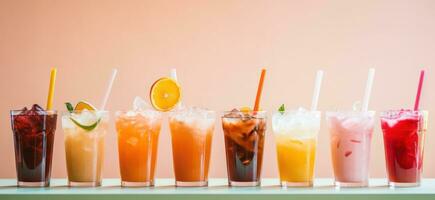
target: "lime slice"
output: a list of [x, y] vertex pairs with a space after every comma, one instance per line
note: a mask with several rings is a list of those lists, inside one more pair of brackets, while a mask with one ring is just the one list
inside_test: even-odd
[[78, 126], [83, 129], [87, 131], [91, 131], [96, 128], [99, 123], [101, 120], [101, 118], [99, 119], [94, 123], [90, 125], [85, 125], [81, 124], [76, 120], [74, 118], [70, 117], [71, 121]]

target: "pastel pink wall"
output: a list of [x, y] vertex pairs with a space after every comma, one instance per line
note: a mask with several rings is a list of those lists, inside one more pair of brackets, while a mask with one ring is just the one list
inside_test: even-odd
[[[157, 79], [168, 74], [170, 68], [176, 67], [184, 93], [185, 104], [207, 107], [219, 111], [252, 104], [261, 66], [268, 69], [262, 102], [263, 110], [274, 111], [283, 102], [289, 107], [309, 106], [315, 71], [321, 68], [326, 72], [319, 105], [321, 110], [350, 109], [353, 102], [362, 98], [368, 68], [376, 67], [376, 74], [370, 108], [379, 111], [393, 108], [412, 107], [419, 70], [423, 65], [428, 71], [422, 106], [433, 113], [435, 109], [434, 77], [435, 55], [435, 1], [384, 1], [378, 0], [366, 1], [272, 1], [184, 0], [180, 1], [108, 0], [0, 0], [0, 90], [2, 94], [0, 102], [0, 178], [15, 177], [13, 143], [8, 111], [36, 103], [45, 105], [50, 66], [58, 66], [58, 74], [55, 98], [55, 109], [65, 110], [63, 103], [67, 101], [75, 102], [82, 99], [99, 104], [112, 68], [117, 67], [119, 72], [108, 107], [112, 111], [129, 108], [135, 95], [147, 98], [150, 85]], [[157, 177], [173, 177], [170, 139], [166, 121], [160, 137]], [[222, 130], [218, 120], [213, 143], [211, 177], [226, 177], [226, 171]], [[327, 127], [323, 121], [319, 139], [318, 157], [316, 173], [318, 177], [332, 177]], [[373, 177], [385, 177], [383, 146], [379, 123], [376, 123], [372, 149], [371, 172]], [[119, 177], [117, 154], [116, 136], [113, 123], [107, 141], [104, 177]], [[53, 172], [53, 177], [65, 177], [66, 173], [62, 130], [59, 122], [55, 142]], [[431, 117], [426, 144], [425, 177], [435, 177], [435, 137], [433, 127], [435, 117]], [[267, 133], [263, 176], [268, 177], [278, 177], [273, 136], [269, 128]]]

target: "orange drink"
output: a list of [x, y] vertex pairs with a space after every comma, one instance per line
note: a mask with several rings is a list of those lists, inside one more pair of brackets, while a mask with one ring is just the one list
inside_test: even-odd
[[215, 122], [215, 112], [197, 108], [185, 108], [170, 112], [170, 127], [172, 139], [173, 157], [176, 186], [204, 186], [208, 185], [208, 174], [210, 158], [212, 138]]
[[162, 119], [160, 112], [151, 110], [146, 110], [144, 111], [133, 111], [123, 112], [121, 111], [116, 113], [116, 128], [118, 135], [118, 142], [119, 158], [121, 178], [121, 186], [154, 186], [154, 175], [157, 152], [159, 132], [160, 132]]
[[315, 163], [317, 137], [320, 127], [320, 112], [314, 111], [301, 110], [286, 112], [278, 112], [273, 115], [272, 124], [276, 142], [277, 156], [281, 184], [283, 187], [292, 186], [312, 186], [313, 182], [314, 163]]

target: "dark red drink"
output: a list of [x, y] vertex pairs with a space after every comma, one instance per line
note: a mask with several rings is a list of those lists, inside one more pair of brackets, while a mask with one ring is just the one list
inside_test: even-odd
[[420, 182], [421, 172], [422, 174], [424, 137], [425, 137], [427, 112], [422, 111], [402, 110], [394, 111], [383, 112], [381, 115], [381, 124], [383, 132], [386, 164], [389, 182], [390, 186], [418, 186]]
[[57, 117], [56, 111], [45, 111], [39, 106], [35, 104], [29, 111], [26, 107], [22, 110], [11, 111], [11, 123], [14, 137], [15, 151], [16, 167], [18, 183], [18, 186], [48, 186], [49, 184], [51, 169], [52, 154]]
[[266, 121], [265, 112], [257, 112], [256, 114], [236, 111], [226, 113], [222, 118], [225, 141], [228, 177], [230, 186], [258, 186], [260, 182], [264, 142], [266, 126]]

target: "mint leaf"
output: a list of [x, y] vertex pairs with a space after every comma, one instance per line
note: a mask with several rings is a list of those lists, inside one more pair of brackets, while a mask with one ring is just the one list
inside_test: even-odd
[[283, 103], [279, 108], [278, 111], [282, 114], [284, 114], [285, 110], [285, 107]]
[[67, 102], [65, 104], [68, 111], [71, 113], [75, 110], [74, 109], [71, 103]]

